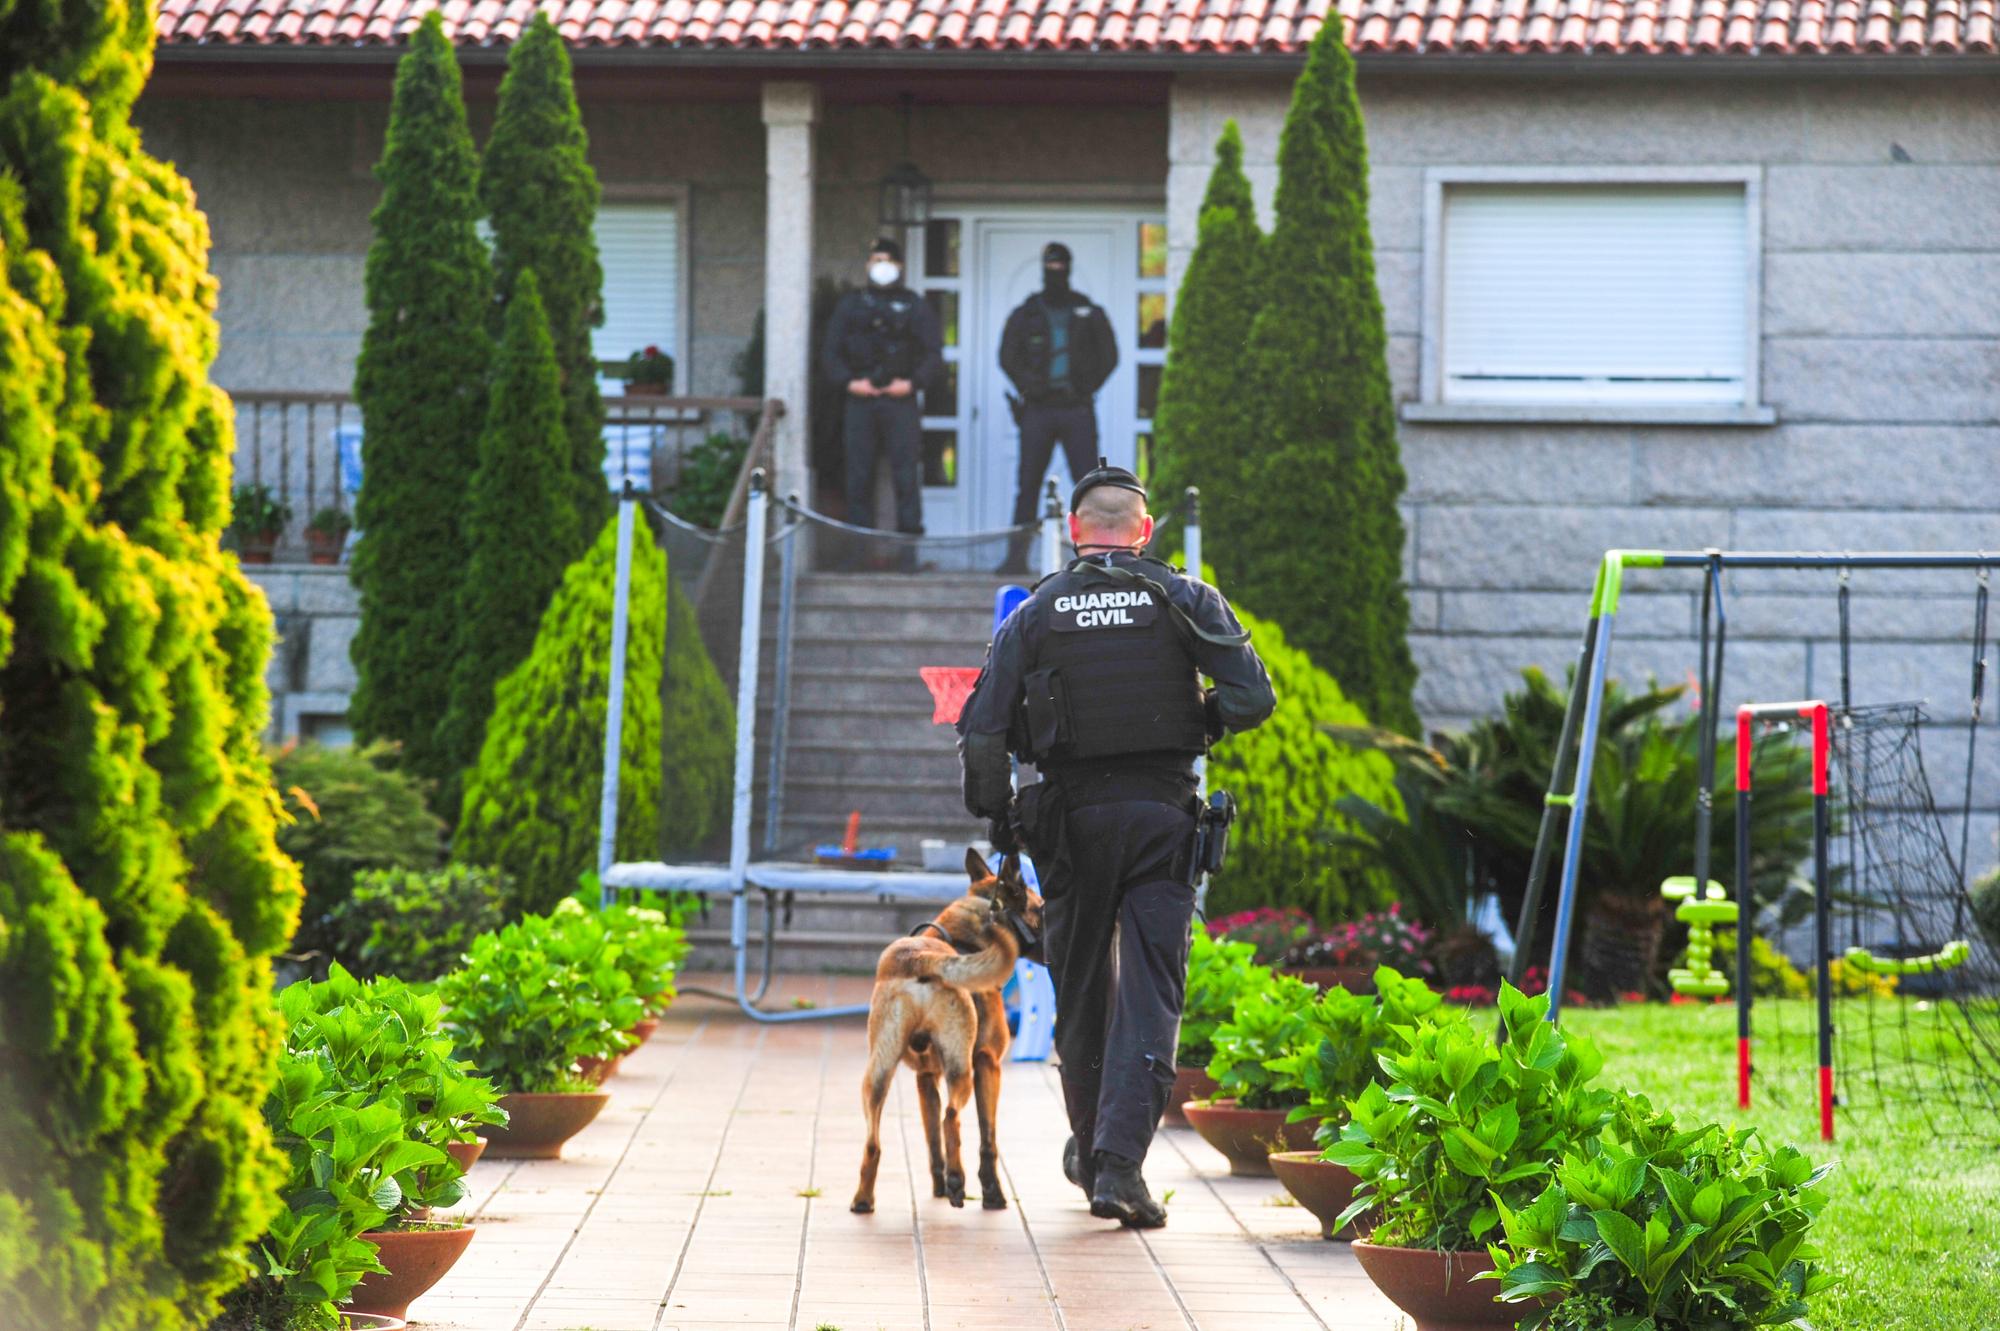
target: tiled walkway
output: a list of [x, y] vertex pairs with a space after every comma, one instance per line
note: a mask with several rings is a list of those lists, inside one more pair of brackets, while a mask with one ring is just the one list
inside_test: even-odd
[[[863, 1132], [858, 1099], [864, 1029], [858, 1019], [762, 1027], [715, 1000], [684, 996], [650, 1042], [627, 1058], [605, 1113], [553, 1162], [480, 1162], [467, 1208], [480, 1230], [459, 1267], [412, 1308], [411, 1327], [426, 1331], [689, 1331], [721, 1328], [869, 1331], [1396, 1331], [1402, 1320], [1363, 1277], [1344, 1244], [1326, 1242], [1274, 1180], [1229, 1178], [1221, 1157], [1185, 1128], [1165, 1131], [1146, 1167], [1156, 1195], [1169, 1192], [1170, 1227], [1142, 1235], [1093, 1219], [1058, 1167], [1065, 1130], [1054, 1068], [1026, 1062], [1007, 1065], [999, 1130], [1009, 1210], [955, 1209], [931, 1195], [912, 1076], [900, 1071], [884, 1122], [885, 1155], [874, 1216], [849, 1214]], [[866, 981], [812, 977], [776, 983], [779, 1003], [865, 1000]], [[967, 1115], [968, 1174], [976, 1167], [976, 1129]]]

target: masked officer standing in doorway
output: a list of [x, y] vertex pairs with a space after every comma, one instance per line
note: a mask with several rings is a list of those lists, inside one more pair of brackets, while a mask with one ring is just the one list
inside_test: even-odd
[[[1276, 705], [1268, 675], [1231, 608], [1215, 589], [1141, 553], [1154, 534], [1144, 489], [1133, 473], [1100, 461], [1074, 488], [1068, 526], [1078, 559], [1042, 582], [996, 633], [985, 666], [958, 722], [967, 808], [990, 823], [996, 848], [1025, 848], [1034, 856], [1046, 905], [1046, 953], [1056, 986], [1056, 1042], [1072, 1138], [1065, 1150], [1064, 1173], [1089, 1196], [1092, 1214], [1142, 1228], [1164, 1225], [1166, 1212], [1150, 1195], [1139, 1171], [1171, 1091], [1195, 892], [1198, 824], [1211, 849], [1218, 839], [1198, 799], [1194, 762], [1221, 735], [1258, 726]], [[1010, 784], [1010, 753], [1036, 765], [1043, 779], [1014, 794]]]
[[[1034, 521], [1038, 493], [1058, 442], [1063, 446], [1072, 478], [1082, 478], [1097, 455], [1099, 438], [1093, 398], [1119, 363], [1116, 339], [1105, 311], [1070, 286], [1072, 255], [1065, 245], [1052, 241], [1043, 251], [1043, 287], [1014, 310], [1004, 326], [1000, 355], [1001, 366], [1018, 393], [1019, 463], [1013, 525], [1020, 528]], [[998, 572], [1003, 575], [1024, 573], [1031, 536], [1017, 536]]]
[[[842, 384], [845, 402], [843, 422], [847, 520], [860, 527], [875, 527], [874, 488], [877, 454], [887, 456], [895, 495], [895, 530], [908, 534], [922, 535], [921, 408], [918, 393], [941, 368], [941, 338], [938, 323], [928, 304], [904, 284], [902, 247], [891, 238], [874, 240], [868, 256], [868, 287], [842, 295], [830, 320], [821, 351], [821, 366], [830, 383]], [[906, 544], [900, 552], [899, 565], [914, 568], [915, 548]]]

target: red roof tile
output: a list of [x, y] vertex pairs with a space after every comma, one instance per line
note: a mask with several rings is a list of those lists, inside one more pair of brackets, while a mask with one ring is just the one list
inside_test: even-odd
[[[1329, 0], [159, 0], [157, 30], [162, 44], [291, 47], [374, 46], [399, 42], [431, 8], [442, 8], [448, 32], [463, 46], [505, 45], [516, 38], [537, 8], [546, 10], [574, 47], [803, 52], [863, 49], [921, 52], [1134, 52], [1160, 54], [1292, 53], [1301, 50], [1319, 29]], [[1990, 55], [2000, 49], [1999, 0], [1339, 0], [1353, 50], [1370, 54], [1759, 55]]]

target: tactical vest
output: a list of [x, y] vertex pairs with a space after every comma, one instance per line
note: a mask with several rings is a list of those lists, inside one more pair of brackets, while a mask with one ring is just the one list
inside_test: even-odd
[[[1024, 705], [1024, 736], [1028, 755], [1040, 766], [1148, 753], [1203, 754], [1207, 745], [1202, 689], [1192, 643], [1160, 592], [1118, 580], [1081, 561], [1041, 582], [1033, 596], [1042, 613], [1041, 631], [1030, 645]], [[1127, 566], [1166, 588], [1177, 574], [1159, 561], [1146, 560]]]

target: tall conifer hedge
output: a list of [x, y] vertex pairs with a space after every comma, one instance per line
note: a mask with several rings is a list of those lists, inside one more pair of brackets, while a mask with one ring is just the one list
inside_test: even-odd
[[[463, 809], [452, 853], [459, 862], [502, 868], [517, 884], [516, 910], [542, 912], [577, 889], [580, 874], [595, 869], [615, 570], [616, 519], [606, 522], [589, 554], [570, 567], [543, 617], [529, 656], [499, 682], [478, 763], [466, 775]], [[672, 768], [669, 851], [699, 846], [727, 815], [734, 712], [695, 626], [693, 612], [667, 577], [666, 559], [643, 521], [634, 530], [616, 850], [621, 859], [654, 858], [660, 853], [663, 709]], [[668, 687], [662, 708], [663, 655]]]
[[289, 937], [299, 906], [297, 869], [275, 848], [275, 799], [260, 742], [269, 704], [262, 675], [272, 639], [268, 608], [217, 541], [228, 518], [232, 411], [207, 378], [217, 343], [207, 226], [185, 179], [144, 153], [128, 117], [151, 60], [150, 6], [14, 8], [0, 40], [0, 1325], [12, 1331], [144, 1331], [204, 1324], [272, 1213], [279, 1164], [261, 1116], [277, 1039], [267, 958]]
[[1283, 623], [1287, 636], [1329, 672], [1376, 723], [1413, 734], [1418, 725], [1412, 698], [1416, 673], [1407, 643], [1408, 601], [1400, 573], [1405, 531], [1396, 505], [1404, 488], [1367, 210], [1368, 184], [1365, 133], [1339, 14], [1330, 11], [1298, 79], [1280, 141], [1274, 228], [1264, 250], [1270, 278], [1250, 331], [1240, 398], [1250, 418], [1256, 451], [1245, 460], [1242, 525], [1218, 534], [1214, 560], [1236, 569], [1223, 585], [1252, 610]]
[[1232, 550], [1243, 527], [1242, 463], [1255, 448], [1243, 404], [1244, 355], [1251, 323], [1262, 297], [1261, 234], [1257, 225], [1249, 181], [1243, 172], [1241, 138], [1234, 120], [1227, 122], [1216, 146], [1217, 157], [1200, 212], [1198, 241], [1175, 299], [1159, 399], [1154, 418], [1155, 440], [1149, 486], [1164, 517], [1178, 514], [1181, 495], [1190, 484], [1201, 488], [1205, 524], [1218, 532], [1210, 561], [1228, 586], [1235, 587], [1238, 571]]
[[594, 229], [601, 188], [587, 158], [587, 139], [575, 95], [567, 46], [545, 13], [538, 13], [509, 54], [494, 124], [480, 168], [479, 195], [491, 222], [498, 294], [504, 304], [512, 301], [522, 271], [536, 272], [562, 378], [563, 417], [570, 444], [569, 466], [578, 525], [566, 558], [577, 558], [612, 509], [604, 474], [603, 413], [591, 332], [602, 320], [602, 275]]
[[493, 705], [494, 684], [528, 655], [544, 610], [563, 576], [569, 553], [577, 544], [575, 507], [569, 502], [568, 472], [569, 442], [563, 427], [559, 373], [534, 271], [522, 272], [508, 309], [466, 514], [466, 539], [470, 554], [459, 597], [456, 656], [448, 705], [437, 741], [450, 768], [439, 807], [457, 810], [463, 770], [476, 760]]
[[436, 10], [416, 30], [398, 69], [388, 133], [378, 172], [384, 194], [375, 212], [365, 280], [369, 320], [357, 366], [354, 392], [363, 414], [363, 484], [355, 510], [361, 534], [350, 572], [361, 597], [361, 623], [350, 650], [359, 675], [349, 714], [359, 738], [399, 740], [410, 770], [437, 781], [449, 775], [449, 757], [436, 738], [449, 698], [456, 636], [457, 596], [466, 556], [462, 524], [485, 408], [491, 344], [486, 327], [492, 282], [487, 250], [477, 234], [477, 158], [465, 115], [459, 70]]

